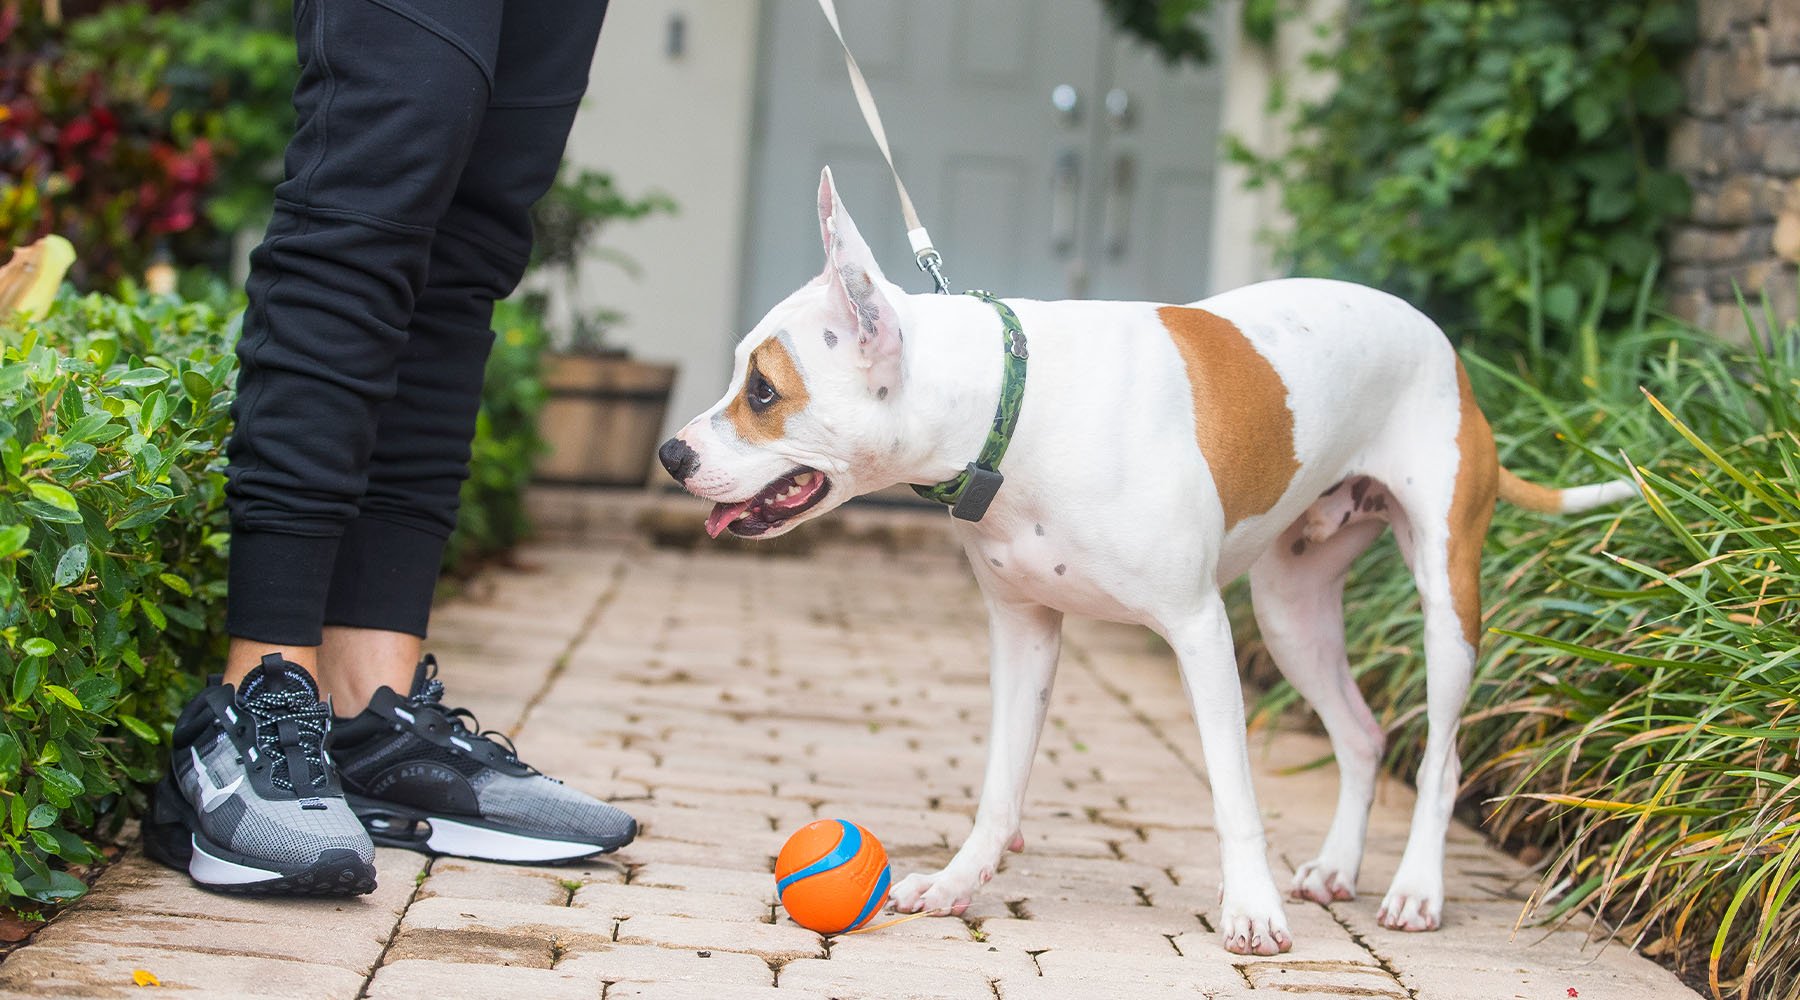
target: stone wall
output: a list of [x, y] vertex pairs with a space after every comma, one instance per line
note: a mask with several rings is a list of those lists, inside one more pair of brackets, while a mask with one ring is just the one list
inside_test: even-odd
[[1688, 110], [1671, 135], [1670, 164], [1686, 176], [1694, 193], [1691, 216], [1670, 233], [1667, 278], [1677, 312], [1685, 318], [1731, 339], [1744, 340], [1747, 331], [1733, 294], [1734, 280], [1753, 304], [1765, 289], [1779, 316], [1795, 317], [1800, 253], [1800, 0], [1699, 0], [1700, 43], [1687, 68]]

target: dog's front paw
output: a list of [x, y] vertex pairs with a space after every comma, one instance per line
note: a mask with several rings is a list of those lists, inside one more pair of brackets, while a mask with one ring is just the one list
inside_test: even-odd
[[1271, 887], [1268, 898], [1249, 905], [1240, 904], [1227, 894], [1221, 905], [1220, 934], [1225, 949], [1233, 954], [1269, 956], [1289, 951], [1293, 943], [1279, 898]]
[[1433, 887], [1408, 884], [1398, 877], [1382, 901], [1377, 917], [1380, 925], [1389, 929], [1413, 932], [1431, 931], [1440, 927], [1443, 893], [1441, 886]]
[[941, 912], [959, 916], [969, 907], [978, 880], [960, 875], [947, 868], [933, 874], [915, 873], [905, 878], [892, 890], [890, 897], [897, 913], [908, 913], [924, 911]]
[[1294, 875], [1289, 891], [1290, 898], [1298, 900], [1308, 900], [1324, 905], [1337, 901], [1346, 901], [1355, 899], [1355, 869], [1342, 867], [1335, 862], [1322, 857], [1301, 865]]

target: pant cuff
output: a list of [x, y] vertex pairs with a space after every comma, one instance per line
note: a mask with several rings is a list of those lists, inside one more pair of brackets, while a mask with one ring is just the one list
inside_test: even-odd
[[311, 536], [238, 528], [233, 531], [229, 560], [227, 612], [227, 631], [230, 636], [278, 645], [319, 646], [329, 584], [340, 538]]
[[430, 610], [447, 539], [425, 529], [364, 515], [350, 524], [338, 549], [322, 620], [328, 625], [376, 629], [406, 633], [423, 638], [427, 633]]

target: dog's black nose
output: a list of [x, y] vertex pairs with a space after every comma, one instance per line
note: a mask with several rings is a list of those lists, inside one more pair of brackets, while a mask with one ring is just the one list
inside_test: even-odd
[[662, 465], [677, 482], [683, 482], [695, 472], [699, 464], [699, 456], [689, 445], [677, 438], [671, 438], [662, 444], [657, 453]]

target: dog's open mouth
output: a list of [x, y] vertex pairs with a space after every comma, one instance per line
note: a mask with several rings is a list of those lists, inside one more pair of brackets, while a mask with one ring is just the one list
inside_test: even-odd
[[811, 469], [797, 468], [791, 472], [775, 480], [750, 500], [734, 504], [718, 503], [707, 518], [706, 528], [710, 536], [716, 538], [726, 530], [741, 537], [753, 537], [763, 534], [804, 513], [818, 504], [829, 493], [830, 483], [824, 474]]

